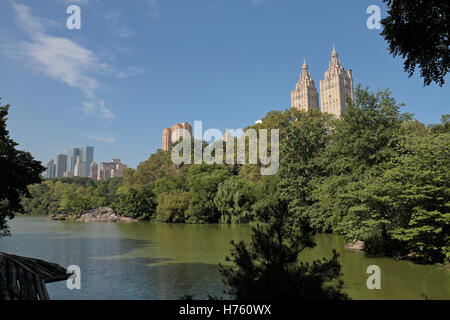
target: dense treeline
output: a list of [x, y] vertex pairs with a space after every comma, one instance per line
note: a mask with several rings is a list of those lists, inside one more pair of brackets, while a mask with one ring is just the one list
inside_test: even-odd
[[170, 153], [159, 151], [134, 169], [127, 169], [122, 178], [96, 182], [86, 179], [71, 179], [49, 180], [29, 187], [32, 198], [24, 200], [25, 209], [29, 214], [72, 213], [96, 207], [109, 206], [123, 214], [140, 218], [168, 222], [205, 223], [247, 223], [252, 221], [269, 222], [274, 203], [282, 199], [288, 203], [289, 214], [309, 222], [314, 231], [343, 234], [349, 239], [363, 240], [369, 253], [402, 256], [413, 254], [425, 262], [442, 262], [450, 260], [450, 215], [449, 211], [450, 151], [450, 117], [444, 114], [441, 124], [427, 127], [400, 111], [400, 107], [387, 91], [372, 92], [358, 86], [353, 102], [340, 120], [316, 111], [303, 112], [295, 109], [268, 112], [262, 123], [247, 128], [280, 130], [280, 170], [275, 176], [261, 176], [259, 165], [207, 165], [175, 165], [171, 160]]

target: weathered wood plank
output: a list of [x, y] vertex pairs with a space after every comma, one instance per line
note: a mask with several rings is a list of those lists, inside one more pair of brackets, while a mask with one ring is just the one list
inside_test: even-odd
[[66, 271], [66, 269], [54, 263], [50, 263], [42, 260], [1, 253], [0, 254], [0, 299], [46, 300], [50, 299], [46, 286], [46, 283], [65, 280], [70, 276]]
[[0, 297], [5, 300], [11, 300], [10, 293], [9, 295], [9, 290], [7, 272], [6, 258], [1, 256], [0, 257], [0, 287], [1, 285]]

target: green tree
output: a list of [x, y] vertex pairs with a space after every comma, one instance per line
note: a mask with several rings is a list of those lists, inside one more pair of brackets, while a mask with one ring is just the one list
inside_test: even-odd
[[248, 164], [243, 164], [239, 170], [238, 175], [243, 178], [250, 181], [255, 182], [257, 182], [261, 177], [261, 170], [259, 166], [258, 165]]
[[317, 260], [311, 263], [299, 261], [299, 256], [302, 251], [314, 247], [313, 232], [305, 220], [294, 219], [289, 212], [287, 201], [278, 200], [272, 204], [270, 222], [267, 227], [256, 226], [252, 231], [252, 239], [249, 245], [242, 242], [236, 244], [232, 243], [234, 248], [227, 260], [234, 263], [233, 267], [220, 266], [220, 271], [228, 288], [228, 293], [238, 300], [312, 300], [347, 299], [347, 295], [342, 292], [341, 267], [338, 261], [338, 255], [334, 250], [332, 259]]
[[51, 191], [49, 184], [44, 182], [44, 183], [30, 185], [28, 188], [30, 194], [30, 198], [24, 197], [22, 200], [22, 205], [24, 209], [24, 214], [34, 215], [38, 215], [47, 214], [51, 203], [51, 199], [50, 195]]
[[320, 222], [321, 220], [314, 211], [309, 210], [314, 202], [312, 195], [312, 187], [311, 182], [314, 178], [319, 177], [323, 174], [323, 170], [316, 160], [324, 151], [329, 138], [328, 132], [331, 119], [330, 115], [321, 112], [317, 110], [311, 111], [297, 113], [296, 117], [297, 121], [288, 128], [286, 134], [286, 139], [282, 145], [279, 175], [281, 179], [280, 186], [280, 190], [283, 197], [289, 200], [289, 206], [291, 211], [300, 217], [304, 217], [310, 221], [311, 225], [320, 230], [324, 227]]
[[188, 192], [177, 190], [172, 190], [167, 193], [162, 193], [158, 195], [158, 205], [156, 211], [156, 217], [158, 221], [169, 222], [185, 222], [187, 217], [186, 213], [189, 205], [190, 199], [190, 195]]
[[268, 223], [270, 216], [270, 208], [272, 204], [275, 200], [279, 198], [279, 189], [280, 179], [279, 175], [274, 175], [270, 176], [262, 176], [255, 186], [256, 202], [253, 204], [252, 209], [255, 222], [256, 221], [264, 223]]
[[450, 133], [450, 114], [443, 114], [441, 118], [441, 123], [439, 124], [430, 125], [429, 127], [433, 133]]
[[68, 214], [77, 214], [82, 212], [86, 210], [90, 210], [96, 208], [95, 200], [92, 195], [94, 188], [92, 187], [88, 187], [78, 186], [74, 184], [71, 184], [66, 186], [60, 200], [60, 208], [63, 213]]
[[188, 222], [195, 223], [215, 223], [219, 222], [220, 214], [214, 202], [215, 197], [220, 183], [230, 176], [229, 171], [226, 166], [214, 164], [214, 165], [203, 164], [201, 165], [191, 165], [188, 172], [188, 181], [191, 198], [187, 213], [189, 217]]
[[153, 193], [148, 187], [144, 187], [138, 190], [121, 186], [117, 191], [119, 199], [116, 209], [120, 213], [127, 216], [134, 218], [139, 218], [147, 220], [151, 219], [154, 217], [156, 209], [156, 202], [155, 197]]
[[250, 182], [239, 177], [235, 176], [226, 180], [219, 185], [214, 199], [214, 203], [220, 215], [220, 223], [248, 223], [253, 219], [252, 214], [252, 206], [256, 200], [254, 187]]
[[125, 183], [124, 185], [131, 188], [139, 188], [143, 186], [147, 186], [153, 188], [154, 183], [158, 178], [172, 176], [176, 174], [177, 170], [177, 166], [172, 162], [171, 158], [170, 153], [159, 150], [157, 153], [153, 154], [145, 161], [139, 164], [136, 171], [134, 172], [130, 170], [126, 171], [126, 178], [124, 178]]
[[154, 185], [153, 192], [154, 192], [156, 196], [163, 193], [169, 193], [174, 190], [183, 191], [189, 191], [188, 185], [187, 182], [187, 178], [185, 174], [179, 174], [175, 176], [163, 177], [156, 180]]
[[420, 67], [420, 75], [423, 77], [425, 85], [430, 85], [432, 81], [442, 86], [446, 75], [450, 69], [450, 3], [446, 0], [417, 0], [413, 1], [409, 0], [383, 0], [388, 6], [387, 10], [388, 16], [382, 22], [384, 29], [381, 34], [389, 44], [389, 50], [394, 57], [398, 55], [405, 59], [404, 64], [404, 68], [411, 76], [415, 73], [416, 67]]
[[30, 197], [28, 185], [38, 183], [41, 181], [40, 175], [45, 169], [39, 161], [34, 160], [32, 155], [27, 152], [15, 149], [18, 145], [14, 140], [10, 138], [6, 125], [8, 112], [10, 105], [0, 106], [0, 182], [0, 237], [9, 234], [6, 218], [10, 219], [14, 218], [14, 213], [23, 212], [23, 208], [21, 202], [22, 197]]
[[325, 171], [324, 177], [315, 179], [314, 184], [313, 196], [315, 200], [312, 210], [317, 210], [318, 216], [323, 218], [327, 227], [338, 233], [343, 234], [352, 239], [365, 239], [369, 234], [376, 233], [379, 237], [382, 243], [388, 243], [388, 231], [391, 218], [388, 213], [380, 210], [375, 214], [367, 210], [365, 204], [370, 194], [367, 187], [388, 168], [390, 160], [397, 154], [396, 147], [401, 139], [406, 122], [410, 121], [410, 115], [399, 113], [400, 107], [390, 95], [389, 90], [372, 93], [358, 86], [356, 90], [355, 101], [350, 104], [340, 120], [336, 121], [330, 137], [330, 141], [319, 160]]
[[381, 215], [380, 210], [385, 212], [391, 217], [388, 222], [391, 226], [390, 234], [392, 238], [399, 241], [399, 247], [403, 249], [408, 253], [413, 252], [425, 262], [450, 262], [450, 210], [450, 133], [443, 133], [437, 135], [430, 133], [407, 136], [399, 148], [398, 156], [393, 159], [391, 166], [368, 190], [370, 194], [366, 206], [372, 213]]

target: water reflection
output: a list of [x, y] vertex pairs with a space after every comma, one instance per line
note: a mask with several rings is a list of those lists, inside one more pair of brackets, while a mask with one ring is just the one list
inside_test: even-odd
[[[197, 298], [206, 298], [210, 295], [215, 296], [223, 296], [224, 286], [218, 271], [218, 263], [223, 261], [231, 248], [230, 241], [249, 240], [250, 226], [196, 225], [145, 223], [125, 224], [101, 223], [88, 224], [69, 222], [51, 222], [41, 218], [19, 217], [11, 221], [13, 237], [0, 239], [0, 251], [44, 259], [66, 266], [74, 264], [81, 267], [81, 290], [67, 290], [64, 282], [49, 285], [49, 291], [52, 298], [57, 299], [177, 299], [185, 295], [191, 295]], [[332, 249], [336, 248], [339, 253], [344, 275], [345, 289], [353, 299], [423, 299], [422, 294], [434, 299], [450, 299], [450, 272], [438, 267], [418, 265], [403, 261], [398, 262], [387, 258], [371, 257], [344, 249], [344, 239], [338, 236], [322, 234], [317, 236], [318, 247], [304, 253], [302, 258], [308, 261], [331, 255]], [[366, 281], [369, 276], [366, 272], [367, 267], [372, 264], [380, 266], [382, 274], [382, 290], [367, 290]]]

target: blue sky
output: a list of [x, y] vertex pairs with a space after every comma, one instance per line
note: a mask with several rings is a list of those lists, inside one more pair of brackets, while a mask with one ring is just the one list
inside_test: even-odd
[[[242, 128], [261, 118], [270, 110], [290, 108], [290, 93], [298, 79], [304, 56], [317, 86], [328, 66], [333, 42], [345, 68], [353, 70], [354, 81], [375, 89], [390, 88], [397, 101], [407, 103], [402, 111], [413, 113], [420, 122], [438, 123], [442, 114], [450, 112], [450, 91], [447, 84], [442, 88], [434, 84], [424, 88], [422, 79], [417, 76], [410, 78], [404, 73], [401, 59], [390, 56], [379, 30], [370, 30], [366, 27], [367, 7], [373, 4], [380, 6], [385, 16], [382, 0], [337, 1], [261, 0], [136, 0], [129, 1], [77, 0], [7, 1], [0, 2], [0, 95], [3, 104], [11, 104], [8, 126], [13, 138], [26, 150], [45, 163], [71, 146], [95, 146], [94, 159], [98, 162], [119, 158], [131, 167], [146, 159], [160, 147], [162, 130], [178, 122], [203, 120], [203, 128], [233, 129]], [[81, 7], [81, 30], [69, 30], [66, 26], [66, 7], [75, 3]]]

